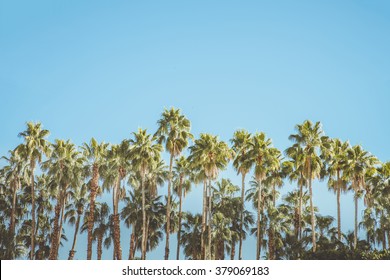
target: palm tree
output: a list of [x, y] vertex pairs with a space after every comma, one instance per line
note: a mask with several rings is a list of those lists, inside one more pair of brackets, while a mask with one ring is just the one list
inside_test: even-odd
[[208, 181], [208, 188], [204, 183], [203, 198], [203, 208], [202, 231], [202, 240], [205, 240], [206, 225], [208, 220], [208, 246], [204, 246], [206, 242], [202, 241], [204, 258], [211, 258], [211, 230], [212, 226], [211, 211], [211, 204], [212, 198], [211, 181], [217, 178], [220, 170], [225, 168], [232, 156], [232, 152], [224, 141], [219, 141], [217, 136], [202, 133], [199, 139], [195, 140], [194, 145], [189, 148], [191, 153], [190, 152], [189, 160], [194, 170], [204, 175], [204, 182]]
[[124, 199], [125, 204], [121, 212], [121, 218], [124, 220], [126, 227], [131, 228], [130, 240], [129, 244], [129, 255], [128, 259], [133, 260], [135, 255], [136, 245], [136, 232], [142, 230], [142, 228], [139, 224], [139, 217], [142, 217], [142, 199], [141, 190], [135, 187], [133, 191], [129, 190], [128, 196], [125, 196]]
[[299, 241], [302, 236], [302, 216], [303, 194], [303, 187], [307, 185], [307, 181], [304, 175], [304, 166], [305, 160], [303, 150], [299, 145], [294, 144], [293, 146], [286, 149], [285, 153], [291, 160], [284, 161], [282, 164], [283, 171], [289, 180], [290, 182], [297, 181], [298, 189], [299, 202], [298, 211], [298, 218], [296, 236]]
[[177, 246], [176, 259], [179, 260], [180, 256], [180, 245], [182, 217], [182, 207], [183, 199], [190, 190], [191, 188], [191, 181], [185, 178], [191, 175], [191, 171], [189, 167], [189, 161], [182, 155], [177, 161], [176, 159], [175, 173], [177, 177], [174, 183], [174, 192], [178, 195], [179, 199], [179, 218], [178, 222], [177, 241]]
[[272, 141], [263, 133], [257, 133], [251, 138], [248, 154], [250, 164], [254, 167], [254, 175], [256, 179], [258, 188], [257, 209], [257, 238], [256, 255], [256, 259], [260, 259], [261, 235], [260, 237], [261, 209], [262, 184], [263, 180], [265, 180], [267, 172], [279, 168], [278, 151], [277, 149], [271, 147]]
[[[369, 190], [366, 186], [365, 179], [367, 174], [375, 172], [375, 164], [379, 163], [376, 157], [372, 156], [371, 154], [364, 150], [363, 150], [361, 146], [357, 145], [350, 148], [347, 152], [347, 164], [346, 175], [345, 177], [349, 179], [351, 183], [351, 188], [354, 192], [355, 215], [354, 238], [354, 248], [356, 249], [357, 244], [358, 226], [358, 201], [359, 197], [363, 192], [364, 190], [368, 191]], [[372, 194], [368, 193], [366, 194], [369, 196]]]
[[366, 196], [369, 200], [367, 204], [369, 209], [373, 208], [378, 219], [379, 228], [377, 229], [378, 239], [382, 245], [385, 250], [386, 246], [386, 240], [389, 248], [390, 248], [390, 222], [388, 218], [390, 214], [390, 162], [386, 162], [381, 164], [376, 170], [376, 174], [368, 174], [366, 182], [366, 187], [367, 191], [370, 195]]
[[107, 203], [100, 203], [96, 209], [96, 216], [95, 221], [96, 225], [94, 228], [93, 237], [95, 238], [93, 239], [97, 241], [97, 260], [101, 260], [103, 251], [103, 243], [105, 236], [106, 238], [110, 231], [110, 221], [114, 220], [110, 218], [110, 209]]
[[113, 213], [112, 217], [113, 219], [114, 251], [115, 259], [120, 260], [122, 259], [122, 252], [120, 244], [120, 227], [119, 206], [119, 202], [120, 198], [124, 196], [124, 191], [120, 187], [122, 181], [126, 176], [129, 170], [130, 166], [130, 160], [129, 156], [131, 147], [129, 141], [124, 140], [118, 145], [113, 145], [110, 150], [108, 154], [108, 161], [109, 167], [105, 175], [105, 180], [103, 187], [107, 187], [104, 185], [114, 185], [113, 190]]
[[341, 229], [341, 217], [340, 196], [342, 191], [346, 191], [346, 182], [343, 178], [343, 173], [346, 167], [347, 157], [347, 152], [349, 148], [349, 142], [343, 142], [338, 139], [332, 139], [329, 151], [328, 166], [328, 171], [327, 169], [329, 175], [328, 186], [336, 192], [337, 206], [337, 226], [338, 238], [340, 241], [342, 236]]
[[251, 134], [244, 130], [237, 130], [234, 134], [231, 140], [232, 144], [232, 148], [235, 153], [235, 156], [233, 162], [233, 166], [236, 170], [242, 176], [241, 199], [241, 210], [240, 225], [239, 248], [239, 259], [242, 260], [242, 243], [243, 237], [242, 239], [243, 223], [243, 217], [245, 194], [245, 176], [249, 171], [251, 167], [251, 163], [248, 159], [248, 152], [250, 145], [251, 138]]
[[[251, 188], [247, 190], [246, 197], [246, 201], [252, 201], [253, 205], [253, 208], [257, 210], [257, 226], [251, 230], [251, 234], [256, 234], [257, 241], [256, 248], [256, 256], [259, 260], [261, 256], [261, 249], [266, 247], [266, 243], [263, 237], [267, 230], [267, 216], [265, 212], [269, 204], [272, 204], [273, 198], [272, 188], [271, 184], [264, 182], [261, 183], [261, 188], [259, 185], [259, 180], [254, 175], [252, 180], [250, 182]], [[259, 205], [260, 207], [260, 211], [258, 211]]]
[[[41, 260], [48, 259], [50, 255], [50, 246], [52, 242], [51, 238], [52, 226], [53, 219], [52, 218], [53, 210], [54, 208], [50, 201], [53, 196], [53, 191], [50, 185], [50, 177], [45, 174], [37, 176], [36, 183], [37, 196], [36, 200], [37, 212], [36, 235], [36, 242], [38, 249], [36, 250], [35, 257], [37, 260]], [[65, 236], [61, 234], [60, 238], [66, 240]], [[61, 239], [59, 244], [61, 245]]]
[[312, 180], [319, 176], [320, 170], [322, 166], [322, 163], [318, 155], [319, 153], [319, 149], [323, 150], [328, 142], [328, 138], [324, 134], [320, 122], [317, 122], [313, 125], [312, 121], [306, 120], [302, 124], [295, 127], [297, 134], [293, 134], [289, 136], [289, 139], [296, 143], [298, 145], [302, 147], [304, 156], [304, 164], [305, 176], [308, 182], [309, 192], [310, 197], [311, 219], [313, 253], [316, 251], [315, 217], [313, 201]]
[[167, 211], [166, 215], [167, 219], [167, 227], [166, 238], [165, 253], [164, 258], [166, 261], [169, 257], [170, 248], [169, 250], [169, 238], [170, 234], [168, 229], [171, 228], [169, 224], [171, 196], [172, 172], [173, 163], [175, 158], [180, 155], [183, 150], [188, 144], [188, 140], [193, 137], [190, 131], [190, 122], [185, 116], [180, 113], [180, 109], [171, 108], [170, 110], [165, 109], [161, 116], [161, 118], [158, 122], [158, 129], [154, 136], [158, 137], [159, 144], [165, 143], [166, 150], [170, 153], [169, 176], [168, 180]]
[[285, 223], [289, 224], [292, 228], [291, 230], [295, 234], [286, 235], [285, 240], [285, 257], [289, 259], [299, 259], [304, 251], [304, 245], [301, 239], [299, 232], [301, 228], [305, 228], [306, 226], [305, 222], [306, 218], [301, 219], [303, 215], [305, 217], [310, 216], [310, 211], [303, 212], [304, 209], [308, 209], [308, 205], [309, 197], [306, 191], [302, 195], [299, 189], [288, 193], [283, 198], [283, 203], [279, 205], [278, 210], [282, 212], [286, 218], [285, 219]]
[[268, 259], [272, 260], [280, 258], [279, 253], [280, 255], [280, 249], [285, 247], [284, 244], [284, 240], [283, 235], [290, 235], [290, 226], [288, 222], [288, 216], [284, 215], [283, 211], [276, 207], [275, 208], [272, 202], [267, 205], [268, 223], [268, 231], [267, 229], [268, 237]]
[[88, 194], [88, 188], [87, 184], [82, 184], [80, 188], [74, 188], [71, 194], [71, 201], [66, 207], [65, 220], [67, 220], [70, 225], [75, 225], [75, 229], [74, 234], [71, 251], [69, 251], [69, 255], [68, 260], [73, 260], [76, 252], [75, 249], [76, 247], [77, 237], [79, 230], [81, 218], [83, 214], [88, 201], [87, 192]]
[[[213, 200], [213, 225], [215, 225], [213, 230], [214, 250], [215, 259], [223, 260], [225, 256], [225, 246], [231, 250], [229, 245], [234, 237], [235, 234], [233, 226], [233, 220], [240, 217], [236, 215], [237, 212], [235, 206], [236, 206], [235, 202], [238, 199], [233, 195], [239, 191], [239, 187], [233, 184], [230, 180], [226, 179], [222, 179], [221, 181], [216, 183], [216, 187], [213, 188], [214, 193]], [[239, 211], [241, 216], [242, 212], [243, 211]]]
[[[81, 172], [84, 160], [76, 149], [75, 145], [67, 141], [56, 139], [54, 144], [52, 144], [52, 154], [50, 158], [42, 164], [43, 170], [48, 172], [48, 174], [51, 178], [52, 184], [56, 186], [56, 194], [57, 204], [55, 208], [54, 228], [52, 234], [52, 241], [49, 260], [57, 259], [60, 240], [60, 234], [62, 230], [62, 226], [67, 195], [69, 190], [69, 185], [79, 186], [81, 179]], [[62, 217], [60, 221], [60, 216]]]
[[132, 164], [135, 169], [140, 175], [141, 179], [142, 205], [142, 219], [143, 223], [142, 228], [142, 251], [141, 258], [145, 260], [146, 254], [146, 212], [145, 189], [146, 177], [156, 164], [160, 163], [160, 154], [162, 150], [162, 146], [154, 142], [157, 139], [149, 134], [148, 135], [146, 130], [139, 129], [137, 133], [133, 133], [134, 139], [130, 140], [133, 147], [131, 153]]
[[4, 186], [9, 186], [12, 193], [12, 199], [10, 219], [10, 223], [7, 235], [7, 242], [9, 243], [6, 254], [6, 259], [15, 259], [15, 254], [13, 248], [15, 248], [15, 227], [17, 195], [18, 190], [21, 188], [22, 180], [27, 181], [28, 176], [25, 161], [14, 151], [9, 151], [11, 157], [1, 157], [7, 161], [8, 165], [4, 166], [0, 171], [0, 175], [4, 178]]
[[182, 236], [180, 242], [184, 249], [184, 253], [187, 258], [193, 260], [198, 260], [202, 259], [201, 248], [201, 244], [200, 240], [202, 239], [202, 224], [203, 224], [201, 215], [199, 214], [194, 215], [188, 212], [183, 214], [184, 218], [183, 229]]
[[90, 188], [90, 203], [89, 208], [88, 227], [87, 260], [91, 260], [92, 256], [93, 229], [94, 225], [94, 221], [95, 201], [99, 186], [98, 186], [101, 169], [103, 168], [106, 161], [107, 150], [108, 144], [103, 142], [99, 144], [93, 137], [89, 144], [84, 143], [82, 147], [84, 156], [88, 159], [86, 166], [87, 174], [92, 174], [91, 183], [89, 184]]
[[34, 259], [35, 249], [35, 226], [36, 222], [35, 201], [35, 192], [34, 187], [35, 173], [36, 164], [41, 163], [43, 154], [47, 156], [50, 154], [49, 142], [45, 138], [51, 133], [47, 130], [42, 128], [41, 123], [27, 122], [27, 129], [19, 134], [19, 136], [24, 138], [24, 144], [20, 144], [16, 149], [16, 152], [21, 154], [28, 162], [30, 169], [30, 176], [31, 198], [31, 215], [32, 219], [31, 228], [31, 243], [30, 260]]

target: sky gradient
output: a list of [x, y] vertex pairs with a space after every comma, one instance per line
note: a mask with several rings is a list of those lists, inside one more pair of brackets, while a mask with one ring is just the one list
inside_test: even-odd
[[[197, 137], [202, 132], [215, 134], [225, 141], [229, 141], [236, 129], [244, 128], [251, 132], [263, 131], [273, 140], [274, 146], [283, 151], [292, 143], [287, 138], [294, 130], [294, 126], [306, 119], [321, 121], [326, 135], [350, 141], [352, 145], [359, 144], [383, 161], [390, 161], [389, 105], [390, 101], [390, 1], [260, 1], [26, 1], [0, 1], [0, 122], [2, 126], [0, 137], [0, 155], [4, 155], [22, 141], [17, 135], [24, 130], [26, 121], [39, 121], [51, 132], [50, 141], [57, 138], [70, 139], [79, 146], [93, 136], [100, 141], [118, 143], [140, 127], [154, 133], [157, 121], [163, 109], [173, 106], [180, 109], [191, 121], [193, 134]], [[325, 183], [314, 182], [314, 201], [321, 213], [336, 216], [336, 197], [328, 191]], [[353, 206], [352, 195], [342, 195], [342, 218], [344, 231], [353, 230]], [[184, 209], [200, 209], [201, 188], [197, 187], [186, 199]], [[244, 242], [244, 259], [254, 259], [255, 238]], [[127, 259], [129, 231], [122, 225], [122, 249]], [[230, 168], [222, 174], [240, 185], [240, 177]], [[157, 250], [148, 254], [148, 258], [162, 259], [164, 241]], [[70, 248], [68, 244], [60, 250], [60, 257], [65, 258]], [[295, 187], [287, 182], [283, 192], [291, 191]], [[77, 243], [80, 248], [87, 238], [83, 234]], [[78, 250], [76, 257], [85, 258], [86, 251]], [[104, 258], [111, 258], [112, 252], [104, 252]], [[171, 253], [176, 247], [172, 235]], [[73, 229], [65, 229], [70, 237]], [[165, 194], [165, 188], [160, 188], [160, 193]]]

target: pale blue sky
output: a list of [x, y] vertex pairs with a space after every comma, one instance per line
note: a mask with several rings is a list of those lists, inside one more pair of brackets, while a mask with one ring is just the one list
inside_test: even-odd
[[[3, 125], [0, 140], [0, 154], [3, 155], [22, 141], [17, 136], [26, 121], [41, 121], [51, 132], [50, 140], [57, 138], [69, 138], [78, 145], [94, 136], [99, 140], [117, 143], [141, 126], [155, 132], [156, 122], [164, 108], [177, 107], [191, 120], [195, 137], [202, 132], [215, 133], [227, 142], [237, 128], [245, 128], [251, 132], [262, 131], [272, 138], [277, 148], [284, 150], [290, 143], [287, 138], [293, 131], [294, 125], [306, 119], [322, 122], [327, 135], [361, 145], [384, 161], [390, 160], [389, 106], [390, 102], [390, 1], [271, 1], [37, 1], [2, 0], [0, 4], [0, 120]], [[323, 183], [315, 183], [314, 202], [319, 206], [321, 213], [335, 215], [335, 199]], [[343, 230], [352, 229], [353, 221], [352, 197], [343, 196]], [[201, 195], [200, 188], [188, 197], [186, 209], [197, 209]], [[254, 258], [253, 239], [245, 243], [245, 258]], [[128, 230], [122, 234], [122, 247], [126, 258], [128, 250]], [[230, 168], [225, 174], [239, 184], [240, 180]], [[162, 258], [163, 251], [160, 247], [156, 252], [149, 254], [150, 258]], [[69, 249], [67, 244], [61, 251], [61, 257], [65, 257]], [[79, 250], [79, 258], [85, 258], [85, 251]], [[108, 252], [104, 256], [109, 259], [112, 253]], [[86, 240], [81, 236], [79, 246]], [[285, 191], [293, 189], [287, 184]], [[176, 243], [172, 240], [172, 253]]]

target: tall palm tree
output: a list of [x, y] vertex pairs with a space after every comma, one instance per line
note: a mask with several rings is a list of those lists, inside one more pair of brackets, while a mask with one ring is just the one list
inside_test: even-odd
[[170, 234], [168, 229], [170, 228], [169, 220], [171, 207], [170, 208], [171, 199], [171, 195], [172, 173], [173, 163], [175, 158], [180, 155], [184, 148], [188, 146], [188, 142], [190, 138], [194, 138], [190, 132], [190, 122], [185, 116], [181, 114], [180, 109], [171, 108], [170, 110], [165, 109], [161, 116], [161, 119], [158, 120], [158, 129], [154, 136], [158, 137], [159, 144], [165, 143], [165, 148], [170, 154], [169, 172], [168, 185], [167, 214], [166, 212], [167, 222], [166, 241], [164, 258], [166, 261], [169, 257], [170, 248], [169, 250], [169, 240]]
[[[52, 242], [51, 240], [52, 222], [53, 221], [52, 216], [54, 208], [50, 201], [53, 196], [53, 191], [50, 185], [50, 177], [45, 174], [37, 176], [36, 183], [37, 196], [36, 200], [37, 212], [36, 235], [36, 243], [38, 248], [35, 255], [36, 260], [41, 260], [48, 259], [50, 255], [50, 246]], [[61, 235], [60, 238], [65, 239], [65, 235]], [[58, 243], [61, 244], [61, 241]]]
[[153, 142], [157, 139], [146, 132], [148, 131], [141, 129], [139, 129], [137, 133], [133, 133], [134, 139], [130, 140], [133, 147], [131, 151], [131, 155], [132, 163], [133, 167], [139, 172], [141, 179], [142, 205], [142, 251], [141, 258], [145, 260], [146, 254], [146, 212], [145, 189], [146, 177], [156, 164], [160, 163], [160, 154], [162, 151], [162, 147], [160, 144]]
[[95, 201], [99, 186], [99, 179], [102, 168], [104, 168], [104, 164], [106, 163], [106, 159], [108, 144], [103, 142], [99, 144], [93, 137], [89, 144], [83, 143], [82, 147], [84, 156], [89, 160], [86, 163], [86, 168], [87, 174], [92, 176], [90, 185], [90, 197], [89, 214], [88, 221], [87, 260], [91, 260], [92, 256], [93, 228], [94, 226], [94, 221]]
[[81, 218], [85, 210], [88, 200], [87, 193], [88, 195], [88, 188], [87, 184], [82, 184], [81, 187], [77, 187], [72, 190], [70, 203], [66, 207], [65, 220], [67, 220], [70, 225], [74, 225], [75, 229], [73, 239], [71, 250], [69, 251], [69, 255], [68, 260], [73, 260], [76, 252], [75, 249], [76, 248], [77, 236], [79, 231]]
[[310, 211], [302, 212], [305, 209], [309, 209], [308, 205], [309, 197], [306, 190], [302, 195], [299, 189], [287, 193], [283, 198], [282, 204], [278, 206], [278, 210], [283, 212], [285, 217], [285, 222], [291, 226], [291, 231], [295, 234], [286, 235], [285, 240], [285, 257], [289, 259], [299, 259], [304, 251], [304, 245], [299, 234], [299, 230], [306, 227], [305, 221], [306, 219], [301, 216], [310, 216]]
[[388, 218], [390, 214], [390, 162], [386, 162], [377, 167], [375, 174], [368, 174], [366, 182], [366, 189], [368, 190], [369, 196], [365, 196], [370, 199], [367, 204], [368, 208], [366, 209], [373, 209], [378, 219], [379, 228], [377, 229], [378, 239], [382, 244], [383, 248], [386, 248], [386, 240], [389, 248], [390, 248], [390, 222]]
[[7, 242], [9, 243], [6, 254], [6, 259], [15, 259], [15, 253], [13, 249], [15, 248], [15, 225], [16, 213], [17, 193], [21, 186], [23, 180], [26, 181], [28, 180], [28, 175], [25, 162], [15, 151], [11, 150], [9, 158], [5, 157], [1, 157], [7, 161], [7, 165], [0, 169], [0, 174], [4, 179], [4, 186], [9, 187], [11, 191], [12, 195], [12, 199], [10, 219], [10, 223], [7, 235]]
[[203, 198], [203, 208], [202, 231], [202, 240], [206, 239], [205, 233], [207, 221], [209, 222], [208, 227], [208, 246], [204, 246], [206, 244], [203, 240], [203, 252], [204, 258], [211, 258], [211, 230], [212, 226], [211, 211], [211, 204], [212, 198], [211, 181], [216, 179], [218, 177], [219, 171], [225, 168], [232, 157], [232, 151], [225, 142], [219, 140], [217, 136], [202, 133], [199, 139], [195, 139], [194, 145], [190, 147], [190, 153], [189, 160], [193, 169], [205, 175], [205, 182], [208, 181], [208, 187], [204, 183]]
[[34, 259], [35, 249], [35, 228], [36, 220], [35, 197], [34, 183], [35, 177], [35, 173], [36, 163], [40, 164], [42, 160], [42, 156], [44, 155], [48, 156], [50, 153], [49, 142], [45, 139], [51, 133], [47, 130], [42, 128], [41, 123], [28, 122], [26, 130], [20, 133], [19, 132], [19, 136], [24, 138], [24, 144], [20, 144], [16, 149], [17, 153], [20, 153], [28, 162], [30, 170], [30, 177], [31, 199], [31, 215], [32, 219], [31, 228], [31, 244], [30, 259]]
[[[213, 187], [214, 194], [213, 199], [213, 217], [214, 221], [213, 224], [215, 225], [213, 230], [214, 250], [215, 259], [223, 260], [225, 256], [225, 247], [231, 250], [229, 245], [234, 237], [235, 234], [233, 226], [233, 219], [238, 218], [236, 214], [237, 212], [234, 206], [237, 199], [234, 194], [239, 191], [239, 187], [235, 185], [228, 179], [222, 179], [221, 181], [217, 182], [215, 187]], [[241, 216], [241, 210], [240, 213]]]
[[[364, 190], [368, 191], [369, 190], [366, 186], [365, 180], [367, 173], [371, 173], [375, 172], [375, 164], [379, 163], [378, 159], [365, 150], [363, 150], [361, 146], [357, 145], [350, 148], [347, 152], [347, 167], [345, 176], [351, 183], [351, 188], [354, 192], [355, 215], [354, 224], [355, 222], [354, 231], [354, 248], [356, 249], [357, 244], [358, 226], [358, 201], [359, 197], [363, 192]], [[367, 193], [368, 196], [372, 194]]]
[[327, 169], [329, 175], [328, 186], [336, 192], [337, 206], [337, 226], [338, 238], [340, 241], [342, 236], [341, 227], [341, 211], [340, 200], [341, 192], [346, 190], [346, 182], [343, 178], [343, 173], [346, 168], [347, 158], [347, 152], [349, 148], [349, 142], [343, 142], [338, 139], [332, 139], [330, 143], [329, 155], [328, 162], [328, 171]]
[[177, 241], [177, 246], [176, 259], [179, 260], [180, 256], [180, 247], [181, 243], [180, 240], [181, 236], [182, 218], [182, 209], [183, 199], [190, 190], [191, 188], [191, 181], [186, 178], [191, 176], [191, 171], [189, 167], [189, 161], [183, 156], [182, 156], [176, 160], [176, 165], [174, 169], [175, 173], [177, 177], [174, 183], [174, 191], [179, 198], [179, 218], [178, 222]]
[[120, 188], [122, 180], [126, 177], [130, 167], [130, 144], [128, 140], [124, 140], [118, 145], [112, 145], [110, 150], [108, 154], [108, 163], [109, 167], [105, 176], [104, 184], [114, 185], [113, 190], [113, 216], [112, 214], [113, 222], [114, 246], [114, 251], [115, 259], [120, 260], [122, 259], [122, 252], [120, 244], [120, 227], [119, 206], [119, 202], [120, 198], [124, 196], [124, 190]]
[[62, 231], [62, 218], [60, 222], [60, 216], [63, 217], [66, 200], [70, 185], [79, 186], [81, 179], [81, 171], [83, 166], [84, 160], [80, 155], [75, 146], [69, 141], [60, 140], [56, 139], [54, 144], [52, 144], [52, 154], [50, 158], [42, 164], [43, 171], [47, 171], [53, 182], [52, 182], [56, 187], [56, 197], [57, 203], [55, 209], [54, 225], [52, 235], [52, 241], [49, 260], [57, 259], [60, 240], [60, 235]]
[[315, 178], [319, 177], [321, 166], [322, 168], [322, 163], [319, 157], [320, 150], [324, 149], [329, 141], [327, 137], [325, 136], [319, 121], [314, 124], [310, 120], [306, 120], [301, 124], [295, 127], [297, 133], [289, 136], [289, 139], [296, 143], [298, 145], [302, 147], [304, 155], [304, 164], [305, 176], [308, 182], [309, 192], [310, 197], [311, 219], [313, 253], [316, 251], [315, 217], [313, 201], [312, 180]]
[[250, 145], [251, 138], [251, 134], [244, 130], [237, 130], [234, 134], [231, 140], [232, 146], [233, 151], [235, 152], [235, 156], [233, 162], [233, 166], [239, 174], [241, 174], [242, 178], [241, 185], [242, 183], [241, 192], [241, 208], [242, 206], [240, 221], [240, 225], [239, 248], [239, 259], [242, 260], [242, 243], [243, 237], [242, 239], [243, 223], [243, 218], [245, 195], [245, 176], [249, 171], [251, 167], [251, 163], [248, 159], [248, 152]]
[[128, 195], [124, 197], [124, 202], [125, 204], [121, 211], [121, 217], [124, 221], [126, 227], [131, 228], [130, 240], [129, 245], [129, 255], [128, 259], [133, 260], [135, 256], [136, 244], [136, 232], [142, 230], [142, 226], [138, 226], [139, 222], [139, 217], [142, 217], [142, 201], [141, 190], [138, 188], [134, 188], [134, 190], [129, 190]]
[[250, 165], [254, 167], [254, 175], [256, 179], [258, 188], [257, 209], [257, 238], [256, 255], [256, 259], [260, 258], [261, 235], [260, 237], [261, 209], [262, 183], [265, 180], [267, 172], [279, 168], [278, 151], [277, 149], [271, 147], [272, 143], [271, 139], [267, 138], [264, 133], [257, 133], [251, 138], [248, 154]]
[[268, 259], [272, 260], [281, 258], [278, 253], [280, 249], [284, 247], [284, 241], [282, 236], [289, 235], [290, 233], [290, 226], [287, 221], [288, 221], [288, 216], [284, 215], [283, 211], [273, 205], [273, 201], [267, 205], [268, 223], [268, 227], [267, 231], [268, 235]]
[[202, 218], [200, 214], [193, 215], [187, 211], [184, 215], [184, 219], [182, 236], [180, 242], [184, 249], [184, 253], [187, 258], [193, 260], [202, 260], [201, 248], [201, 244], [200, 240], [202, 239]]
[[290, 182], [297, 181], [298, 193], [299, 199], [297, 228], [296, 237], [300, 240], [302, 236], [302, 216], [303, 194], [304, 192], [302, 187], [307, 186], [307, 181], [304, 172], [305, 172], [304, 167], [305, 160], [303, 150], [301, 146], [295, 144], [285, 150], [285, 154], [291, 159], [283, 162], [283, 171]]

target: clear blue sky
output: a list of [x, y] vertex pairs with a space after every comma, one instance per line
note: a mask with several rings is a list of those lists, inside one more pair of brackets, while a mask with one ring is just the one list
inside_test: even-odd
[[[262, 131], [272, 138], [277, 148], [284, 150], [290, 143], [287, 138], [293, 131], [294, 125], [306, 119], [322, 122], [327, 135], [361, 145], [384, 161], [390, 160], [389, 106], [390, 102], [390, 1], [264, 1], [40, 1], [2, 0], [0, 4], [0, 120], [1, 125], [0, 154], [3, 155], [22, 141], [16, 135], [25, 128], [25, 121], [41, 121], [51, 132], [50, 140], [57, 138], [69, 138], [78, 145], [93, 136], [97, 139], [116, 143], [127, 137], [139, 127], [148, 128], [151, 133], [156, 130], [156, 122], [164, 108], [179, 107], [191, 120], [195, 136], [202, 132], [214, 133], [227, 142], [237, 128], [245, 128], [251, 132]], [[314, 200], [322, 214], [335, 215], [335, 196], [327, 191], [324, 183], [315, 182]], [[352, 196], [344, 196], [342, 201], [343, 211], [343, 230], [352, 230], [353, 220]], [[199, 187], [186, 201], [186, 209], [197, 209], [201, 195]], [[253, 239], [245, 243], [245, 258], [254, 258]], [[124, 230], [122, 241], [124, 257], [127, 257], [129, 232]], [[162, 245], [156, 252], [148, 254], [150, 258], [163, 258]], [[230, 168], [225, 174], [239, 184], [239, 179]], [[66, 257], [70, 244], [61, 249], [61, 257]], [[85, 258], [85, 250], [78, 250], [79, 258]], [[86, 241], [83, 235], [79, 240], [79, 246]], [[103, 256], [110, 258], [112, 253], [108, 252]], [[291, 190], [289, 183], [284, 190]], [[72, 230], [67, 229], [70, 238]]]

